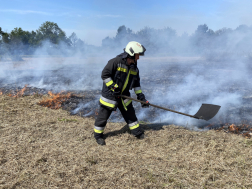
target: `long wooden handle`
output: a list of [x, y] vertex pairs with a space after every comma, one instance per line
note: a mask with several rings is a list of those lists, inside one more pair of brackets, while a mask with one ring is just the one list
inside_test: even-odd
[[144, 102], [145, 101], [141, 101], [137, 99], [136, 99], [123, 95], [118, 95], [118, 96], [129, 99], [135, 101], [145, 104], [147, 104], [154, 107], [165, 110], [180, 114], [194, 118], [199, 119], [198, 117], [191, 115], [180, 112], [166, 108], [152, 104]]

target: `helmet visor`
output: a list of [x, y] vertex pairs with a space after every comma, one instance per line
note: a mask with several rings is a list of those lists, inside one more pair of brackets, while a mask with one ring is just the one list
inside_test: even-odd
[[144, 46], [142, 44], [143, 52], [139, 53], [140, 56], [144, 56], [144, 54], [146, 50]]

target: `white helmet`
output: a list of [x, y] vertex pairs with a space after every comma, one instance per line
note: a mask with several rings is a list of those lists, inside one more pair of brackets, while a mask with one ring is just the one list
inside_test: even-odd
[[144, 53], [146, 50], [143, 45], [142, 45], [139, 43], [135, 41], [130, 41], [132, 42], [129, 42], [124, 50], [126, 50], [124, 51], [130, 55], [128, 56], [134, 57], [135, 54], [144, 55]]

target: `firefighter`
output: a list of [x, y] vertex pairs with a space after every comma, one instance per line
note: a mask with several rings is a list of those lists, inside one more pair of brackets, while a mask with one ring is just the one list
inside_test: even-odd
[[94, 135], [96, 142], [100, 145], [106, 145], [105, 141], [103, 137], [103, 133], [108, 119], [113, 111], [116, 111], [117, 107], [119, 109], [124, 119], [128, 125], [130, 130], [133, 135], [139, 139], [144, 139], [144, 131], [140, 127], [131, 100], [119, 97], [119, 95], [123, 95], [130, 96], [129, 90], [134, 89], [135, 94], [137, 95], [137, 99], [145, 102], [148, 104], [142, 104], [142, 107], [149, 107], [148, 102], [145, 98], [145, 96], [142, 92], [140, 84], [139, 69], [138, 71], [137, 62], [139, 56], [143, 56], [146, 50], [143, 45], [135, 41], [131, 41], [126, 46], [123, 53], [108, 61], [102, 72], [101, 77], [103, 81], [102, 95], [99, 101], [100, 107], [97, 118], [96, 117], [94, 128]]

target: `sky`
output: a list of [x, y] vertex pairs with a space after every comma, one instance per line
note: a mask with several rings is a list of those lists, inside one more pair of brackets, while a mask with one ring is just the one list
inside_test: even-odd
[[49, 0], [0, 0], [0, 26], [3, 31], [10, 32], [16, 27], [20, 27], [26, 31], [36, 31], [44, 22], [48, 21], [57, 23], [60, 28], [65, 31], [68, 38], [74, 31], [79, 38], [88, 44], [98, 46], [102, 45], [102, 40], [108, 36], [113, 38], [116, 34], [118, 27], [124, 25], [136, 32], [145, 27], [149, 27], [159, 29], [169, 27], [177, 31], [178, 36], [184, 33], [192, 34], [200, 24], [206, 24], [211, 29], [215, 31], [224, 27], [234, 29], [243, 24], [252, 26], [252, 0], [159, 0], [104, 0]]

